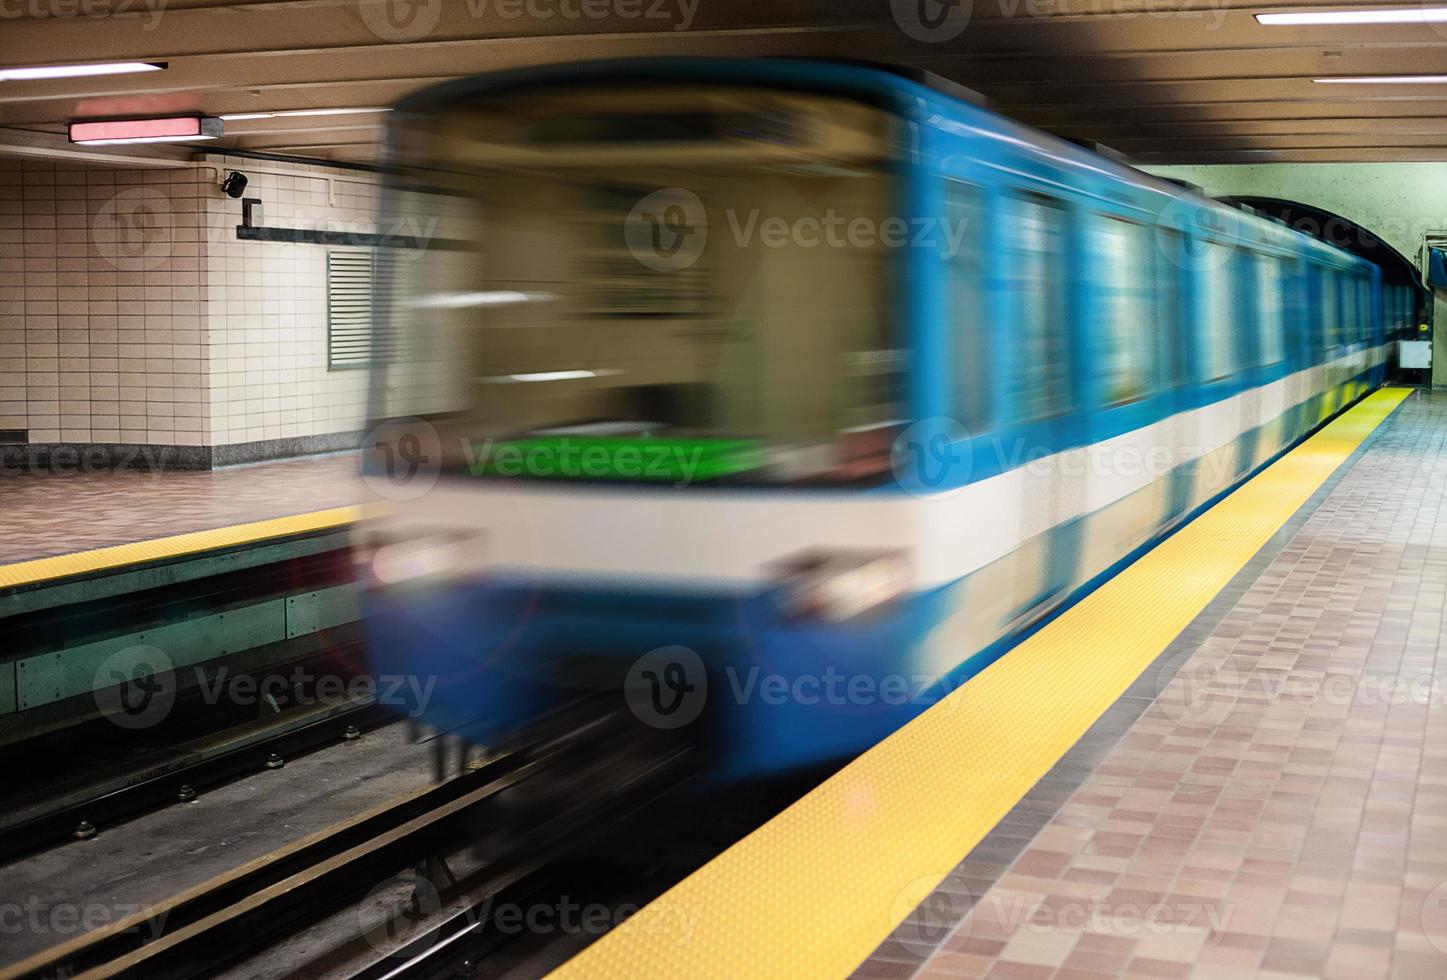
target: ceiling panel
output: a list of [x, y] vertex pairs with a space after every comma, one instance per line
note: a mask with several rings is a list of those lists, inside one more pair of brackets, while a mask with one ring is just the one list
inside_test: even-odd
[[[65, 124], [76, 117], [202, 112], [215, 115], [320, 108], [386, 106], [419, 87], [452, 77], [513, 66], [588, 58], [663, 55], [798, 55], [876, 59], [928, 68], [980, 91], [1000, 110], [1073, 138], [1106, 142], [1148, 162], [1447, 159], [1447, 85], [1325, 85], [1313, 78], [1447, 72], [1447, 24], [1272, 28], [1256, 23], [1253, 12], [1370, 6], [1353, 2], [1249, 4], [1240, 0], [982, 0], [957, 4], [939, 32], [912, 18], [917, 5], [879, 0], [525, 0], [110, 0], [89, 0], [86, 15], [42, 17], [8, 7], [0, 31], [0, 68], [113, 60], [165, 61], [166, 71], [92, 78], [0, 82], [0, 146], [62, 145]], [[356, 161], [373, 160], [381, 132], [377, 115], [235, 120], [221, 143], [229, 147]]]

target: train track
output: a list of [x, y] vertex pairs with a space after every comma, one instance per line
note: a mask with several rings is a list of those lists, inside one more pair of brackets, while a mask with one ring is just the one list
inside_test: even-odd
[[374, 977], [445, 975], [453, 952], [473, 949], [488, 920], [477, 911], [498, 898], [531, 889], [552, 860], [583, 845], [609, 823], [654, 799], [681, 778], [690, 749], [659, 732], [640, 732], [632, 720], [583, 707], [559, 715], [524, 744], [467, 766], [462, 772], [282, 848], [104, 928], [85, 934], [0, 972], [0, 980], [81, 976], [184, 978], [209, 975], [255, 955], [324, 920], [344, 914], [400, 873], [411, 872], [439, 901], [421, 922], [414, 907], [398, 908], [388, 921], [328, 952], [332, 972]]
[[33, 795], [39, 799], [0, 813], [0, 862], [75, 836], [81, 836], [172, 803], [187, 801], [206, 789], [362, 733], [396, 720], [396, 712], [367, 699], [356, 699], [341, 703], [315, 704], [209, 734], [157, 750], [135, 762], [109, 765]]

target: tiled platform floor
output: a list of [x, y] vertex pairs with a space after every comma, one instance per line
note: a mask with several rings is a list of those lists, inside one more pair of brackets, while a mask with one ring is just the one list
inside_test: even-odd
[[1447, 397], [1418, 392], [1409, 400], [1049, 774], [858, 971], [860, 977], [1116, 978], [1447, 978], [1447, 645], [1442, 632], [1447, 590]]
[[352, 504], [360, 499], [357, 454], [348, 453], [206, 471], [128, 469], [113, 471], [0, 474], [0, 508], [6, 532], [0, 535], [0, 564], [69, 553]]

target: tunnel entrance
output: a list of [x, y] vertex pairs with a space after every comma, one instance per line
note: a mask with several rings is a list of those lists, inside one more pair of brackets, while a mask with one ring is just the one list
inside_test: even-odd
[[[1409, 286], [1415, 299], [1414, 325], [1429, 325], [1429, 331], [1419, 338], [1430, 341], [1433, 307], [1431, 291], [1424, 286], [1422, 276], [1415, 263], [1366, 227], [1340, 215], [1303, 203], [1280, 198], [1260, 196], [1223, 196], [1219, 200], [1233, 206], [1248, 208], [1281, 221], [1296, 230], [1343, 249], [1378, 265], [1383, 272], [1383, 285]], [[1395, 361], [1389, 361], [1388, 372], [1400, 375], [1400, 380], [1410, 383], [1430, 383], [1423, 371], [1394, 369]]]

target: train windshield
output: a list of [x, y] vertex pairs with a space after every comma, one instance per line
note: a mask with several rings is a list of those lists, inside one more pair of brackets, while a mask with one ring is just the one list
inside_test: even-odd
[[391, 193], [391, 218], [403, 247], [383, 250], [379, 358], [373, 391], [376, 417], [424, 417], [436, 429], [449, 472], [491, 477], [665, 481], [670, 483], [842, 481], [883, 475], [899, 417], [906, 358], [892, 312], [906, 233], [890, 218], [898, 191], [888, 148], [894, 144], [890, 116], [871, 107], [804, 96], [697, 91], [512, 100], [506, 108], [471, 107], [420, 120], [396, 136], [405, 158], [422, 162]]

